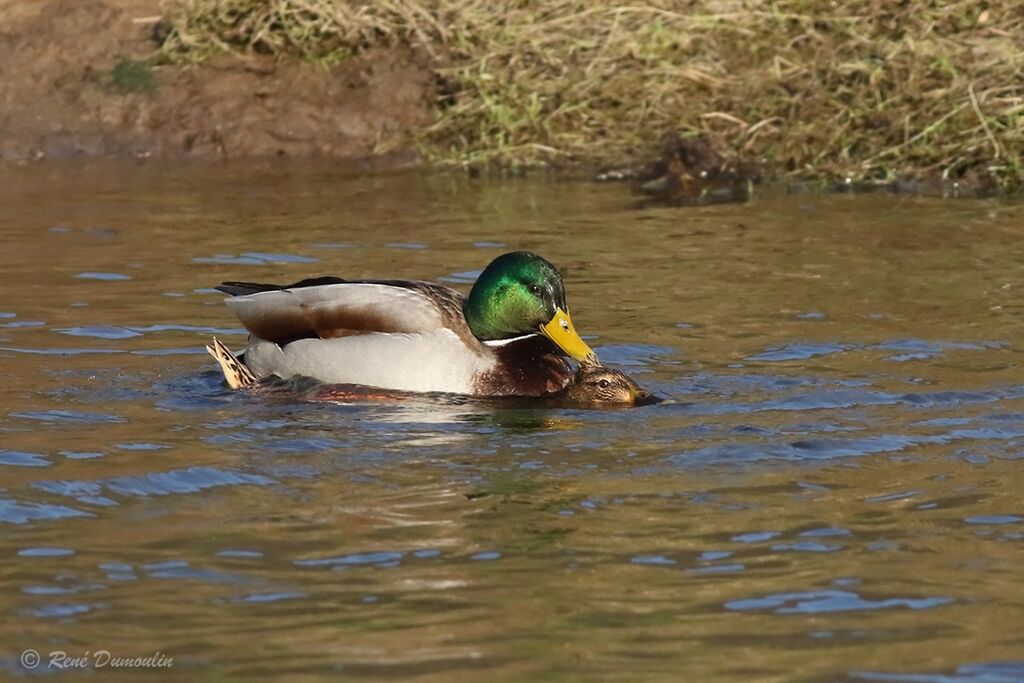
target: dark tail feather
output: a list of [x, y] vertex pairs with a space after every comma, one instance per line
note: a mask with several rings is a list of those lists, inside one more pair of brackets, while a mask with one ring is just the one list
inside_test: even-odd
[[214, 288], [231, 296], [242, 296], [262, 292], [282, 290], [333, 284], [343, 284], [349, 282], [341, 278], [330, 276], [325, 276], [302, 280], [293, 284], [285, 285], [239, 282], [225, 282]]
[[280, 285], [270, 284], [249, 283], [241, 282], [225, 282], [214, 288], [231, 296], [242, 296], [259, 292], [274, 291], [282, 289]]

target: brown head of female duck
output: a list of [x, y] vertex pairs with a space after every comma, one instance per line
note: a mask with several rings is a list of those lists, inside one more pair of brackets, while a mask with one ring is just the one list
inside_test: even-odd
[[656, 404], [662, 400], [640, 387], [632, 378], [620, 371], [599, 365], [586, 363], [581, 365], [571, 383], [564, 389], [552, 395], [551, 399], [561, 404], [573, 406], [598, 407], [620, 407]]

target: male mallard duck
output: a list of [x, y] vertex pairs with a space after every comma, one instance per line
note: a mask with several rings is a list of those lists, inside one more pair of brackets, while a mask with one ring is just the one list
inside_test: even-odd
[[572, 381], [572, 369], [561, 353], [581, 362], [596, 363], [595, 355], [575, 331], [567, 309], [563, 281], [554, 265], [530, 252], [512, 252], [498, 257], [486, 267], [466, 297], [452, 289], [432, 282], [400, 280], [345, 280], [333, 277], [314, 278], [286, 286], [229, 282], [216, 288], [232, 296], [226, 303], [250, 333], [243, 364], [258, 378], [274, 375], [284, 378], [301, 375], [332, 384], [356, 384], [409, 392], [442, 392], [481, 396], [537, 396], [561, 390]]
[[[561, 406], [586, 407], [607, 407], [638, 406], [654, 404], [662, 400], [643, 389], [630, 377], [620, 371], [598, 365], [583, 363], [567, 385], [559, 391], [543, 396], [550, 403]], [[219, 362], [227, 384], [233, 389], [239, 389], [264, 387], [246, 365], [215, 337], [205, 349]], [[400, 400], [404, 395], [400, 392], [382, 394], [380, 389], [350, 385], [323, 385], [316, 397], [325, 400]]]

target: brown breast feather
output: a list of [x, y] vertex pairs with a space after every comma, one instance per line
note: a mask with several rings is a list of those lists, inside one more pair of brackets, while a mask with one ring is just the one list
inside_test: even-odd
[[563, 390], [572, 381], [573, 371], [569, 361], [559, 354], [556, 347], [544, 337], [537, 334], [504, 344], [490, 347], [497, 357], [497, 364], [493, 370], [478, 377], [475, 382], [474, 394], [484, 396], [541, 396]]

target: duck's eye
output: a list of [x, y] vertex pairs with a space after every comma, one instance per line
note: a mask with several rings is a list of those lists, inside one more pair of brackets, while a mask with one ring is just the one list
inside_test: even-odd
[[605, 379], [601, 379], [598, 383], [598, 386], [603, 389], [607, 388], [611, 385], [610, 384], [609, 380]]
[[529, 291], [535, 296], [540, 296], [542, 291], [540, 286], [536, 284], [530, 284], [528, 287]]

